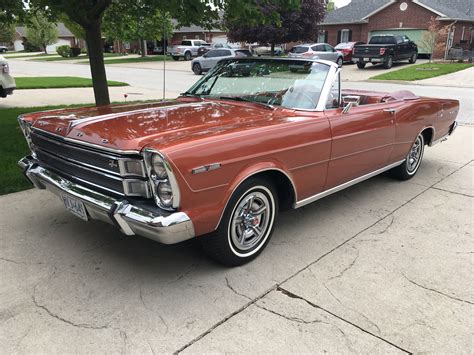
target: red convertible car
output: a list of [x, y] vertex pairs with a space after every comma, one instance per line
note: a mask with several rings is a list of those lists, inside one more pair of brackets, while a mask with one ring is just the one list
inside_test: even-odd
[[269, 242], [280, 210], [298, 208], [386, 171], [403, 180], [412, 178], [420, 168], [425, 146], [432, 146], [454, 132], [460, 102], [454, 100], [419, 97], [407, 91], [388, 93], [340, 90], [340, 70], [335, 63], [320, 60], [239, 58], [223, 61], [176, 100], [152, 103], [77, 108], [27, 114], [18, 118], [31, 152], [18, 163], [26, 176], [37, 188], [49, 190], [59, 196], [68, 210], [84, 220], [97, 219], [114, 224], [126, 235], [141, 235], [169, 245], [198, 236], [206, 252], [215, 259], [227, 265], [240, 265], [257, 256]]

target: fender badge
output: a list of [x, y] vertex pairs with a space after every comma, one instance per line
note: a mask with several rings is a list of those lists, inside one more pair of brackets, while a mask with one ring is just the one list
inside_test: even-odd
[[221, 167], [221, 163], [214, 163], [212, 164], [206, 165], [192, 169], [192, 174], [197, 174], [207, 172], [218, 169]]
[[83, 133], [81, 132], [79, 132], [75, 135], [78, 137], [82, 137], [83, 135]]
[[106, 139], [102, 139], [102, 143], [107, 144], [110, 142]]
[[56, 132], [61, 132], [62, 130], [62, 128], [61, 127], [57, 127], [56, 130]]

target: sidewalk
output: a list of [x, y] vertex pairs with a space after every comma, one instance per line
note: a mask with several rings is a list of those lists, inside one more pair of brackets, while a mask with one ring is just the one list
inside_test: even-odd
[[455, 87], [474, 88], [474, 66], [464, 70], [449, 74], [441, 76], [428, 79], [421, 80], [413, 82], [413, 84], [432, 86], [444, 86]]

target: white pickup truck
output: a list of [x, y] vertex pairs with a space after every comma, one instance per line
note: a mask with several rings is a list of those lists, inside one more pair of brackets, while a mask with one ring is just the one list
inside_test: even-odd
[[0, 98], [4, 98], [12, 94], [16, 87], [16, 85], [15, 81], [10, 75], [10, 70], [9, 66], [7, 62], [3, 56], [0, 56]]
[[202, 47], [209, 47], [212, 45], [202, 40], [182, 40], [181, 44], [173, 46], [168, 47], [167, 54], [172, 56], [173, 60], [179, 60], [180, 58], [184, 58], [184, 60], [190, 60], [194, 57], [198, 57], [198, 49]]

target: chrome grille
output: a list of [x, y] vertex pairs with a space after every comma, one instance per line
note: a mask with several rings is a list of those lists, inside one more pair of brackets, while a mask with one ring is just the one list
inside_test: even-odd
[[[124, 162], [131, 161], [137, 162], [144, 166], [143, 159], [140, 155], [136, 155], [124, 157], [106, 152], [102, 152], [86, 147], [82, 147], [77, 144], [71, 143], [59, 137], [36, 131], [32, 131], [31, 136], [33, 145], [33, 149], [40, 164], [45, 166], [68, 178], [111, 192], [121, 195], [145, 197], [149, 199], [152, 195], [148, 182], [144, 167], [142, 174], [130, 174], [123, 170], [125, 165]], [[129, 184], [143, 183], [144, 192], [140, 194], [130, 192]]]

